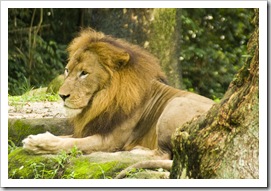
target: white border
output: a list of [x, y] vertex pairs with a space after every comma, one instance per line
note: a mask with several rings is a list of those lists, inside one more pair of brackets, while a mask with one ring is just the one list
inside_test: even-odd
[[131, 0], [127, 1], [121, 0], [123, 1], [64, 1], [48, 1], [2, 1], [4, 6], [11, 8], [70, 8], [87, 8], [85, 7], [94, 8], [255, 8], [259, 7], [263, 5], [267, 5], [266, 1], [257, 0], [253, 1], [236, 1], [232, 0], [228, 1], [146, 1], [137, 1]]
[[[267, 1], [143, 1], [70, 1], [1, 1], [1, 187], [105, 187], [191, 187], [267, 187], [267, 182], [267, 108], [267, 34]], [[247, 179], [241, 180], [237, 179], [205, 180], [145, 180], [96, 180], [91, 179], [85, 180], [35, 180], [20, 180], [8, 179], [8, 131], [8, 110], [8, 49], [8, 8], [38, 8], [36, 7], [51, 8], [80, 8], [84, 7], [99, 8], [174, 8], [259, 8], [259, 43], [259, 61], [260, 65], [259, 74], [259, 86], [260, 128], [259, 136], [260, 138], [260, 144], [259, 179]]]

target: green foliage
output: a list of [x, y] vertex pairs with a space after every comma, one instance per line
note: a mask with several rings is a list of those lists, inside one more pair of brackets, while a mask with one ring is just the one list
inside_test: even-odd
[[[246, 54], [246, 44], [252, 30], [252, 26], [250, 22], [253, 13], [253, 9], [154, 9], [154, 19], [151, 26], [152, 31], [150, 35], [150, 50], [160, 58], [162, 66], [168, 77], [170, 84], [178, 88], [180, 87], [189, 91], [195, 92], [211, 98], [217, 101], [221, 99], [227, 89], [229, 84], [242, 65]], [[178, 61], [176, 66], [176, 59]]]
[[27, 92], [20, 96], [8, 96], [9, 104], [10, 105], [17, 105], [19, 106], [26, 103], [27, 102], [35, 102], [48, 101], [52, 102], [57, 101], [61, 100], [60, 99], [59, 95], [55, 94], [45, 93], [46, 89], [42, 88], [38, 88]]
[[9, 154], [9, 159], [12, 160], [18, 160], [18, 163], [14, 166], [10, 166], [9, 164], [9, 177], [12, 178], [27, 178], [42, 179], [65, 178], [74, 178], [74, 172], [69, 173], [71, 174], [65, 173], [65, 168], [70, 162], [70, 160], [74, 159], [82, 155], [82, 154], [77, 148], [73, 148], [70, 153], [69, 151], [68, 153], [63, 151], [56, 155], [52, 157], [47, 157], [38, 155], [34, 156], [32, 156], [30, 160], [28, 160], [24, 161], [24, 160], [28, 155], [25, 151], [20, 148], [16, 147], [16, 149], [13, 149]]
[[9, 73], [8, 77], [9, 85], [9, 94], [14, 95], [19, 95], [30, 90], [31, 87], [37, 87], [44, 86], [63, 69], [63, 64], [65, 64], [66, 53], [65, 46], [51, 40], [46, 41], [42, 36], [43, 9], [9, 9], [9, 46], [8, 67]]
[[32, 96], [28, 96], [29, 93], [28, 92], [26, 93], [21, 96], [10, 96], [8, 97], [9, 101], [9, 104], [12, 105], [19, 105], [17, 104], [21, 105], [27, 102], [44, 101], [55, 101], [55, 96], [47, 94], [40, 96], [35, 96], [37, 95]]
[[8, 153], [10, 153], [15, 150], [17, 149], [17, 147], [13, 141], [12, 140], [8, 140]]
[[65, 50], [64, 52], [65, 47], [58, 45], [54, 41], [46, 42], [40, 37], [37, 36], [38, 46], [32, 49], [33, 53], [32, 57], [27, 56], [24, 52], [25, 52], [24, 48], [26, 49], [26, 47], [12, 49], [9, 52], [9, 71], [13, 71], [9, 73], [9, 93], [13, 95], [18, 95], [30, 90], [31, 86], [36, 87], [45, 86], [52, 78], [59, 74], [63, 67], [64, 59], [66, 55]]
[[83, 157], [81, 152], [75, 147], [69, 152], [61, 152], [56, 155], [30, 155], [25, 151], [21, 148], [18, 147], [9, 153], [9, 178], [18, 178], [51, 179], [88, 179], [92, 178], [97, 179], [110, 179], [116, 175], [116, 172], [122, 169], [128, 165], [122, 165], [117, 161], [104, 162], [98, 163], [89, 161], [89, 159]]
[[[9, 162], [8, 169], [8, 174], [9, 178], [18, 179], [29, 178], [33, 178], [39, 175], [36, 173], [35, 175], [35, 171], [37, 171], [42, 168], [42, 164], [40, 163], [49, 163], [48, 159], [38, 155], [33, 156], [30, 160], [29, 155], [29, 154], [21, 148], [18, 147], [18, 148], [9, 153], [8, 158]], [[15, 163], [11, 163], [10, 161], [16, 161]], [[34, 163], [36, 163], [36, 167], [37, 166], [35, 169]]]
[[243, 64], [243, 55], [246, 55], [246, 44], [249, 38], [252, 28], [250, 21], [253, 14], [253, 9], [184, 9], [182, 13], [181, 46], [182, 48], [180, 57], [182, 66], [183, 82], [186, 89], [192, 88], [197, 92], [213, 99], [219, 99], [223, 96], [234, 76]]
[[52, 169], [48, 170], [46, 169], [46, 165], [42, 162], [37, 163], [35, 162], [31, 164], [30, 167], [32, 169], [34, 176], [33, 178], [36, 179], [42, 179], [46, 178], [47, 179], [51, 179], [56, 175], [57, 169], [53, 170]]
[[80, 150], [75, 146], [74, 146], [71, 150], [69, 154], [70, 156], [75, 158], [79, 156], [83, 155], [82, 151]]
[[45, 86], [56, 76], [62, 72], [67, 58], [64, 45], [68, 44], [81, 27], [89, 26], [95, 29], [140, 45], [148, 49], [161, 60], [161, 65], [167, 76], [170, 85], [198, 93], [216, 100], [221, 99], [229, 84], [243, 63], [243, 59], [249, 56], [246, 52], [246, 44], [252, 29], [250, 21], [253, 14], [253, 9], [202, 9], [133, 9], [122, 8], [118, 9], [9, 9], [9, 62], [8, 66], [9, 72], [8, 76], [9, 90], [9, 95], [19, 95], [37, 87]]

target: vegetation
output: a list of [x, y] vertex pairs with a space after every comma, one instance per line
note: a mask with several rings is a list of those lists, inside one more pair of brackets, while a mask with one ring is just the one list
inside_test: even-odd
[[247, 57], [246, 46], [251, 31], [253, 27], [250, 22], [253, 13], [252, 9], [159, 9], [155, 11], [156, 18], [152, 23], [153, 26], [151, 36], [150, 49], [159, 57], [162, 62], [162, 66], [169, 77], [170, 83], [176, 87], [199, 93], [213, 99], [221, 98], [227, 89], [230, 82], [242, 65], [242, 61]]
[[[55, 155], [32, 155], [28, 153], [20, 147], [15, 147], [9, 154], [9, 173], [8, 175], [10, 179], [113, 179], [119, 172], [137, 161], [147, 160], [151, 159], [140, 155], [134, 155], [128, 152], [127, 153], [123, 152], [119, 155], [117, 154], [113, 155], [109, 153], [96, 153], [89, 155], [84, 155], [75, 147], [69, 152], [61, 152]], [[137, 170], [136, 169], [128, 172], [126, 178], [164, 178], [170, 173], [165, 172], [160, 169], [148, 170], [141, 169]]]
[[51, 101], [56, 101], [60, 100], [60, 96], [59, 98], [58, 94], [46, 94], [44, 91], [44, 89], [37, 89], [38, 91], [40, 90], [40, 92], [36, 93], [33, 94], [33, 91], [31, 91], [27, 92], [20, 96], [8, 96], [9, 104], [12, 105], [21, 104], [27, 102], [44, 101], [48, 101], [53, 102]]
[[9, 178], [28, 178], [41, 179], [64, 178], [74, 178], [74, 172], [70, 172], [69, 174], [65, 173], [65, 168], [64, 170], [65, 165], [69, 164], [71, 160], [78, 157], [82, 155], [81, 150], [80, 152], [75, 146], [69, 153], [65, 152], [62, 152], [57, 155], [53, 156], [48, 156], [46, 157], [38, 155], [32, 157], [31, 160], [25, 160], [30, 155], [20, 148], [14, 149], [10, 152], [9, 157], [9, 161], [17, 160], [17, 163], [12, 163], [12, 165], [9, 165]]
[[253, 13], [252, 9], [18, 9], [9, 9], [9, 79], [9, 95], [20, 95], [31, 89], [47, 86], [50, 81], [61, 73], [66, 63], [66, 46], [81, 28], [88, 26], [100, 31], [137, 44], [149, 50], [161, 60], [161, 65], [168, 77], [169, 83], [176, 87], [196, 92], [211, 98], [219, 100], [223, 95], [234, 75], [240, 68], [240, 63], [247, 55], [245, 46], [252, 30], [250, 19]]
[[18, 120], [16, 120], [13, 125], [9, 121], [8, 128], [9, 146], [9, 150], [14, 150], [15, 146], [22, 146], [22, 140], [28, 136], [28, 135], [35, 134], [44, 133], [45, 131], [45, 130], [42, 124], [39, 124], [41, 125], [34, 128], [31, 128], [31, 125], [23, 122], [24, 121]]

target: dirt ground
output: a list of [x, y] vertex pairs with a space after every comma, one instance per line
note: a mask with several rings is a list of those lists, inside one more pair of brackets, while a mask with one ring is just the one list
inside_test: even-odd
[[66, 116], [65, 107], [64, 109], [63, 103], [62, 101], [54, 102], [49, 102], [45, 101], [43, 102], [29, 102], [12, 104], [11, 106], [9, 103], [8, 113], [8, 117], [11, 118], [16, 118], [20, 119], [27, 118], [65, 118]]

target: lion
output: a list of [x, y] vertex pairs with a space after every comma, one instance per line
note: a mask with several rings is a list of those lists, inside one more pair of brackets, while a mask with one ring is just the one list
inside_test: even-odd
[[73, 135], [67, 136], [55, 136], [48, 132], [36, 135], [30, 135], [23, 140], [23, 148], [36, 154], [57, 153], [61, 151], [69, 151], [75, 146], [84, 153], [87, 154], [99, 151], [107, 152], [126, 151], [131, 151], [136, 148], [145, 148], [162, 159], [172, 159], [172, 150], [171, 137], [176, 128], [181, 126], [196, 116], [201, 115], [208, 111], [214, 103], [212, 100], [197, 94], [182, 90], [176, 89], [168, 85], [165, 74], [161, 70], [158, 59], [144, 49], [120, 39], [115, 38], [89, 28], [81, 31], [77, 37], [71, 42], [67, 49], [69, 53], [69, 59], [64, 71], [65, 79], [63, 84], [59, 90], [59, 95], [63, 100], [64, 106], [75, 113], [71, 118], [71, 122], [74, 126], [74, 131]]

